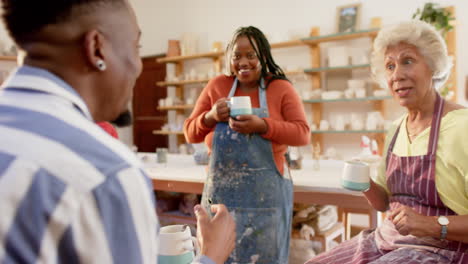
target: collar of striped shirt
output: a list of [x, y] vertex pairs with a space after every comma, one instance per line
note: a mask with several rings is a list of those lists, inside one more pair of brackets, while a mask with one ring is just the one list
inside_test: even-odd
[[89, 120], [93, 120], [88, 108], [83, 100], [80, 96], [71, 86], [54, 74], [46, 70], [39, 68], [25, 65], [16, 69], [3, 84], [1, 88], [8, 89], [22, 89], [43, 92], [60, 96], [72, 102]]

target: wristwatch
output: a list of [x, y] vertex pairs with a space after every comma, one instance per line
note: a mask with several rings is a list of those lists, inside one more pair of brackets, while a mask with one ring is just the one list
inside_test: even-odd
[[447, 226], [449, 223], [449, 221], [447, 217], [443, 216], [439, 216], [437, 220], [441, 227], [440, 239], [445, 239], [447, 236]]

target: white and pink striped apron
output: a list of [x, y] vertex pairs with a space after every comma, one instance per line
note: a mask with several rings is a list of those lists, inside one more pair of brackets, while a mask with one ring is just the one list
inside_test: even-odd
[[[429, 237], [417, 237], [410, 235], [406, 236], [400, 235], [390, 220], [385, 219], [382, 225], [375, 230], [367, 230], [350, 240], [346, 241], [330, 251], [324, 253], [308, 261], [307, 263], [336, 263], [345, 264], [350, 263], [354, 264], [361, 263], [403, 263], [407, 264], [418, 263], [468, 263], [468, 244], [459, 242]], [[392, 194], [390, 198], [390, 211], [403, 205], [410, 207], [419, 213], [427, 216], [446, 215], [453, 215], [457, 214], [443, 204], [437, 192], [435, 182], [435, 167], [436, 155], [440, 124], [442, 117], [444, 102], [439, 95], [437, 95], [431, 127], [427, 154], [420, 156], [400, 157], [392, 153], [393, 148], [400, 128], [398, 128], [389, 146], [387, 155], [386, 166], [387, 184]]]

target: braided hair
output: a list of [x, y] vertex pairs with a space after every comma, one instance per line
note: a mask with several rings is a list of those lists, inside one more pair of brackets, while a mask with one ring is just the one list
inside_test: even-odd
[[251, 26], [246, 27], [239, 27], [234, 34], [232, 39], [226, 48], [226, 69], [230, 69], [230, 60], [232, 55], [232, 51], [235, 44], [239, 37], [247, 37], [261, 63], [261, 76], [266, 82], [265, 88], [273, 81], [278, 79], [285, 80], [289, 81], [285, 75], [283, 70], [276, 64], [272, 56], [271, 51], [271, 47], [267, 39], [263, 33], [258, 28]]

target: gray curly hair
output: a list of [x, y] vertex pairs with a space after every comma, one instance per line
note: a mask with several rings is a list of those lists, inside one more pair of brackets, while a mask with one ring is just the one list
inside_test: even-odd
[[433, 74], [433, 87], [437, 90], [442, 87], [448, 78], [453, 64], [450, 57], [448, 56], [446, 43], [438, 31], [431, 25], [425, 22], [418, 20], [405, 21], [398, 24], [382, 28], [375, 39], [371, 59], [371, 69], [374, 79], [379, 83], [381, 87], [387, 87], [385, 72], [385, 66], [384, 59], [385, 53], [388, 47], [402, 42], [414, 45], [424, 57]]

